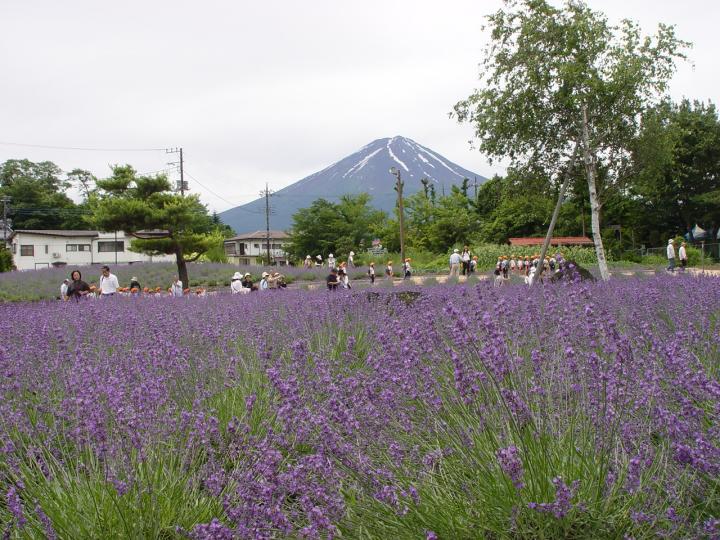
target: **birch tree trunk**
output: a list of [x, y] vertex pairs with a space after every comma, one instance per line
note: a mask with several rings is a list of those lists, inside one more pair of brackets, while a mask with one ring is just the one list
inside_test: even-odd
[[591, 148], [587, 112], [587, 108], [583, 106], [583, 146], [584, 160], [588, 184], [591, 214], [591, 227], [598, 265], [601, 277], [604, 281], [608, 281], [610, 277], [601, 236], [600, 225], [600, 203], [598, 198], [596, 181], [597, 175], [595, 160]]

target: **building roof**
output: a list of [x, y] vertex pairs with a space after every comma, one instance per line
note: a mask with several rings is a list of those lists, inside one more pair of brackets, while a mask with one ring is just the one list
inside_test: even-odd
[[[593, 245], [593, 242], [590, 238], [582, 236], [577, 236], [573, 237], [553, 237], [551, 240], [551, 245]], [[542, 245], [545, 239], [544, 237], [532, 238], [525, 237], [523, 238], [509, 238], [509, 241], [512, 246], [525, 246]]]
[[94, 237], [99, 235], [98, 231], [94, 230], [29, 230], [17, 229], [12, 232], [9, 238], [11, 238], [19, 233], [42, 235], [46, 236], [69, 237], [88, 237], [86, 236]]
[[[255, 240], [257, 239], [262, 240], [266, 239], [268, 234], [267, 231], [259, 230], [254, 232], [242, 234], [225, 240], [225, 242], [231, 241], [244, 240]], [[275, 240], [288, 239], [289, 235], [282, 231], [270, 230], [269, 235], [271, 240]]]
[[157, 229], [146, 229], [144, 230], [139, 230], [132, 233], [131, 232], [131, 236], [140, 239], [151, 239], [166, 238], [169, 234], [167, 230]]

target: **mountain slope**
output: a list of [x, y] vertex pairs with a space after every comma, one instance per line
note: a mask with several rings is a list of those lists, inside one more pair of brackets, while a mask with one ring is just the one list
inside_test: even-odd
[[[277, 191], [271, 198], [272, 211], [270, 228], [286, 230], [292, 225], [292, 216], [298, 209], [307, 207], [315, 200], [321, 197], [334, 202], [342, 195], [368, 193], [372, 196], [371, 204], [375, 207], [389, 212], [394, 208], [396, 199], [395, 177], [388, 173], [390, 167], [395, 167], [401, 172], [405, 196], [422, 191], [421, 179], [428, 178], [435, 186], [436, 193], [440, 196], [444, 189], [449, 192], [450, 186], [461, 184], [464, 178], [470, 179], [471, 184], [477, 179], [478, 185], [487, 179], [455, 164], [437, 153], [407, 138], [395, 137], [375, 140], [351, 155], [322, 170]], [[220, 213], [221, 219], [238, 233], [265, 228], [265, 202], [263, 198]]]

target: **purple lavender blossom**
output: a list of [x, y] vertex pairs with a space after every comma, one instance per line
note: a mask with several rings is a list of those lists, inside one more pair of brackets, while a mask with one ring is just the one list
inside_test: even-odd
[[[128, 509], [162, 498], [165, 482], [153, 483], [140, 471], [166, 459], [186, 478], [178, 505], [212, 508], [196, 524], [174, 523], [198, 538], [334, 537], [355, 515], [370, 527], [381, 527], [387, 519], [426, 524], [412, 534], [436, 539], [430, 508], [434, 494], [451, 496], [480, 520], [493, 510], [520, 535], [527, 513], [553, 527], [572, 526], [584, 508], [582, 500], [598, 486], [562, 480], [576, 476], [578, 455], [592, 463], [606, 463], [603, 491], [607, 497], [640, 498], [649, 490], [663, 493], [667, 499], [648, 509], [638, 504], [633, 517], [636, 537], [655, 537], [671, 522], [675, 536], [717, 535], [717, 517], [702, 509], [689, 510], [688, 492], [698, 499], [711, 496], [720, 475], [720, 386], [715, 367], [720, 338], [717, 328], [720, 280], [661, 276], [605, 283], [493, 288], [490, 284], [406, 289], [418, 294], [409, 301], [393, 291], [343, 293], [329, 302], [325, 294], [290, 289], [282, 293], [173, 299], [117, 298], [105, 302], [0, 304], [0, 464], [5, 472], [0, 481], [7, 503], [0, 508], [3, 522], [52, 532], [48, 501], [38, 500], [33, 514], [22, 485], [101, 473], [104, 489], [115, 489]], [[472, 479], [491, 486], [499, 468], [515, 489], [502, 490], [500, 505], [481, 509]], [[555, 475], [553, 500], [527, 504], [528, 493], [548, 481], [537, 474], [549, 463]], [[536, 453], [519, 444], [529, 436], [549, 461], [536, 466]], [[29, 462], [38, 469], [32, 478], [25, 478]], [[459, 524], [455, 537], [469, 536]], [[447, 478], [468, 478], [456, 486]]]
[[524, 487], [523, 478], [524, 471], [522, 462], [519, 456], [519, 452], [516, 446], [512, 445], [505, 448], [499, 449], [496, 454], [499, 463], [502, 470], [511, 480], [514, 486], [517, 490], [521, 490]]

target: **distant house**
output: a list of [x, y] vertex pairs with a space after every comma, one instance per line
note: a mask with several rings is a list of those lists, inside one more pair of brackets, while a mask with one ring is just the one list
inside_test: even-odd
[[[551, 240], [550, 245], [557, 246], [585, 246], [583, 245], [592, 246], [594, 241], [587, 237], [581, 236], [579, 237], [553, 237]], [[523, 238], [509, 238], [509, 242], [511, 246], [516, 246], [520, 247], [527, 246], [540, 246], [544, 243], [545, 239], [544, 237], [540, 237], [534, 238], [525, 237]]]
[[[267, 244], [268, 232], [260, 230], [253, 232], [239, 235], [224, 241], [224, 245], [225, 253], [228, 258], [229, 262], [240, 265], [257, 265], [261, 264], [261, 260], [267, 256]], [[283, 231], [269, 231], [270, 245], [270, 255], [272, 259], [272, 264], [279, 265], [285, 265], [289, 264], [288, 256], [285, 250], [285, 246], [289, 241], [289, 236]]]
[[18, 270], [27, 270], [70, 265], [77, 266], [96, 264], [129, 264], [139, 262], [170, 262], [175, 260], [174, 256], [169, 255], [151, 256], [129, 251], [130, 243], [134, 237], [127, 235], [122, 231], [105, 233], [93, 230], [14, 230], [7, 240], [13, 255], [13, 261]]

